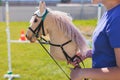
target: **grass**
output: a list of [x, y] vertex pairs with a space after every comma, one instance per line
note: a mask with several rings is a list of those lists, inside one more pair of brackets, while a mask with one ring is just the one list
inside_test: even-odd
[[73, 21], [74, 23], [80, 30], [83, 34], [85, 36], [86, 36], [87, 39], [91, 40], [91, 36], [95, 28], [97, 21], [98, 20], [75, 20]]
[[[66, 76], [63, 73], [53, 61], [46, 53], [39, 44], [35, 43], [23, 43], [25, 44], [17, 43], [11, 43], [11, 50], [12, 66], [13, 74], [19, 74], [21, 76], [20, 79], [13, 79], [16, 80], [62, 80], [68, 80]], [[7, 55], [7, 45], [6, 28], [6, 24], [4, 22], [0, 22], [0, 80], [8, 80], [3, 78], [4, 74], [6, 74], [8, 70]], [[10, 25], [10, 31], [11, 39], [14, 40], [18, 40], [20, 36], [20, 32], [23, 28], [26, 32], [27, 27], [28, 29], [29, 23], [27, 22], [11, 22]], [[90, 20], [86, 21], [82, 20], [76, 20], [74, 21], [73, 21], [76, 26], [82, 30], [80, 31], [86, 32], [88, 30], [92, 32], [95, 27], [96, 20]], [[58, 61], [58, 62], [67, 74], [69, 75], [70, 72], [69, 67], [72, 67], [67, 65], [66, 66], [66, 62]], [[88, 68], [91, 67], [91, 59], [87, 59], [85, 62], [85, 66]], [[45, 46], [48, 47], [50, 46]]]

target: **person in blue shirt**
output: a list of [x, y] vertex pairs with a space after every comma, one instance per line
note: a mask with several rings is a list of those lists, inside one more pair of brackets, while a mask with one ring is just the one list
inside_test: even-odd
[[[99, 3], [102, 3], [106, 8], [107, 9], [105, 13], [103, 15], [99, 21], [99, 22], [94, 32], [93, 33], [92, 40], [93, 42], [92, 47], [92, 51], [89, 51], [88, 50], [86, 58], [85, 56], [84, 59], [91, 56], [92, 58], [92, 68], [87, 68], [81, 69], [79, 68], [71, 69], [71, 75], [70, 73], [71, 80], [81, 80], [85, 78], [91, 79], [94, 80], [120, 80], [120, 0], [97, 0], [98, 4]], [[77, 59], [71, 64], [76, 64]], [[93, 0], [94, 3], [96, 0]]]

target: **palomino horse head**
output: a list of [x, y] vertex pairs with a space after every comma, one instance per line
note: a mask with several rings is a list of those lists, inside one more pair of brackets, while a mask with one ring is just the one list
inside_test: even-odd
[[[85, 55], [88, 46], [87, 45], [85, 39], [80, 32], [74, 25], [72, 22], [72, 18], [71, 17], [67, 15], [67, 13], [59, 11], [49, 10], [51, 9], [46, 8], [45, 2], [40, 2], [39, 6], [39, 10], [36, 11], [32, 17], [30, 21], [30, 26], [28, 30], [27, 31], [26, 35], [29, 41], [30, 40], [31, 42], [35, 42], [36, 41], [36, 37], [41, 37], [43, 35], [44, 37], [47, 33], [48, 35], [49, 33], [50, 41], [52, 44], [65, 45], [63, 46], [58, 47], [51, 45], [50, 46], [50, 54], [55, 58], [61, 60], [66, 60], [66, 56], [62, 53], [65, 52], [69, 55], [69, 57], [74, 57], [79, 50], [82, 55]], [[63, 48], [64, 50], [61, 49]]]
[[[35, 11], [30, 21], [30, 26], [26, 34], [27, 39], [31, 41], [31, 42], [35, 42], [37, 37], [41, 37], [39, 36], [42, 35], [41, 32], [42, 34], [41, 30], [39, 32], [39, 28], [40, 30], [42, 25], [43, 25], [43, 24], [42, 20], [43, 22], [45, 18], [47, 13], [49, 13], [47, 11], [45, 2], [41, 1], [40, 3], [37, 11]], [[45, 31], [47, 29], [44, 29], [45, 32], [43, 33], [45, 34], [46, 33], [47, 35], [47, 31]], [[38, 35], [35, 35], [36, 34]]]

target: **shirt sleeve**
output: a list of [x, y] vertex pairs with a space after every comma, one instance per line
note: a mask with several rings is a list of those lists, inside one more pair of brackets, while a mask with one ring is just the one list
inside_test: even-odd
[[116, 18], [110, 23], [112, 24], [109, 24], [109, 27], [106, 32], [107, 32], [109, 41], [112, 48], [120, 48], [120, 16]]

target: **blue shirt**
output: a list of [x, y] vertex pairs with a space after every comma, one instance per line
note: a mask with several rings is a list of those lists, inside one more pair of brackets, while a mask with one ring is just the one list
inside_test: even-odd
[[116, 60], [115, 55], [114, 48], [120, 48], [120, 5], [119, 5], [115, 7], [110, 10], [105, 12], [98, 24], [98, 25], [93, 34], [92, 40], [93, 38], [93, 45], [92, 43], [93, 49], [92, 62], [93, 62], [92, 64], [93, 68], [99, 68], [108, 67], [112, 67], [116, 66]]

